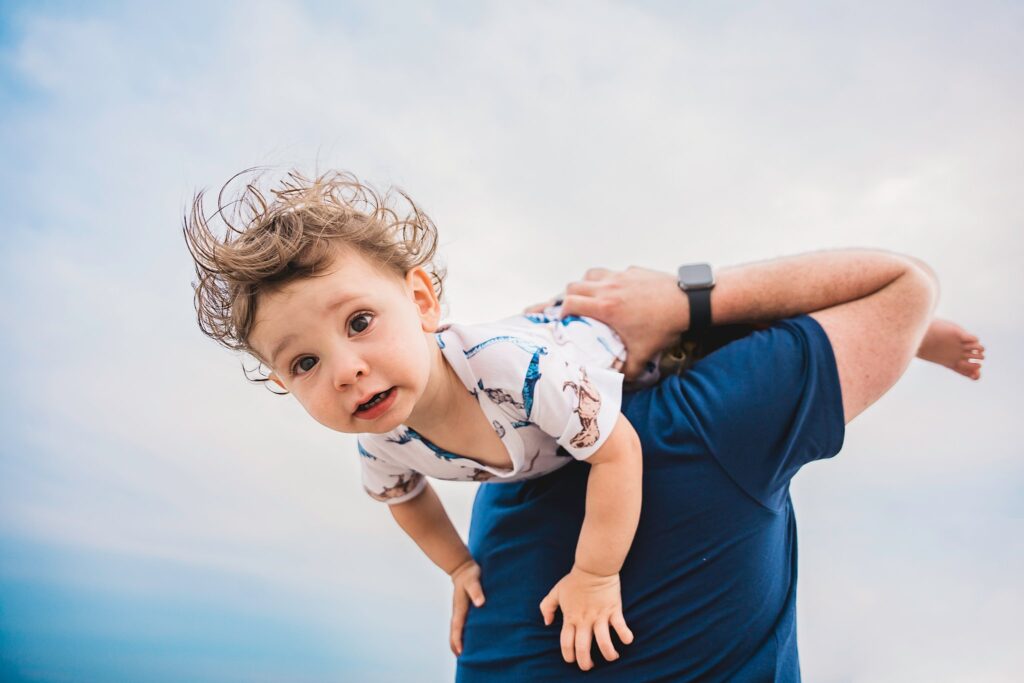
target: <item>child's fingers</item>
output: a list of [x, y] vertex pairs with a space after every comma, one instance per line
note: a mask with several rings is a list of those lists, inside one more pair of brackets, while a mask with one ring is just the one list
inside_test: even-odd
[[476, 607], [482, 607], [485, 601], [485, 597], [483, 592], [481, 583], [478, 581], [471, 581], [466, 587], [466, 591]]
[[594, 667], [591, 655], [592, 633], [590, 625], [579, 625], [575, 631], [575, 644], [576, 656], [579, 667], [582, 671], [587, 671]]
[[452, 617], [450, 628], [450, 643], [453, 653], [457, 656], [461, 655], [462, 649], [462, 634], [468, 609], [468, 598], [464, 591], [456, 589], [454, 593]]
[[633, 641], [634, 637], [632, 632], [628, 627], [621, 612], [614, 612], [610, 619], [610, 624], [615, 630], [621, 642], [628, 645]]
[[558, 604], [558, 600], [554, 592], [549, 592], [549, 594], [544, 598], [540, 604], [540, 609], [546, 626], [551, 624], [553, 622]]
[[575, 630], [572, 624], [567, 623], [563, 623], [560, 639], [561, 650], [564, 661], [571, 664], [575, 661]]
[[594, 623], [594, 635], [600, 651], [607, 661], [615, 661], [619, 656], [612, 643], [609, 628], [608, 622], [602, 619]]

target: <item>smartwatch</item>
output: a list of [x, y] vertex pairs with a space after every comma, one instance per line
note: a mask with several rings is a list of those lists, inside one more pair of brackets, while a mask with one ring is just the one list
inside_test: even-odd
[[711, 311], [711, 291], [715, 284], [713, 273], [709, 264], [705, 263], [681, 265], [678, 270], [678, 285], [689, 299], [690, 317], [689, 331], [698, 333], [711, 327], [712, 318]]

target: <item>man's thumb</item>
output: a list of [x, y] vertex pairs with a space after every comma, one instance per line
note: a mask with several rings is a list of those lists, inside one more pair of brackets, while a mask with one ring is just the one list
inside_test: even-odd
[[638, 379], [647, 372], [653, 370], [655, 366], [653, 360], [646, 358], [645, 354], [641, 352], [636, 352], [627, 349], [628, 354], [623, 371], [625, 381], [634, 381]]

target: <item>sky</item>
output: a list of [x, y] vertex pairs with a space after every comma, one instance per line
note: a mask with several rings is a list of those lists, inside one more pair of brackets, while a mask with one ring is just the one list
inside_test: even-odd
[[[695, 2], [497, 2], [0, 3], [0, 260], [0, 346], [8, 388], [0, 403], [0, 672], [4, 681], [451, 681], [455, 664], [447, 643], [451, 584], [360, 488], [354, 437], [322, 428], [294, 401], [244, 379], [251, 362], [201, 335], [192, 302], [193, 268], [181, 234], [181, 218], [196, 189], [215, 188], [244, 167], [346, 169], [377, 185], [404, 187], [439, 225], [449, 319], [474, 323], [503, 317], [551, 296], [592, 266], [640, 265], [672, 272], [680, 262], [734, 264], [826, 248], [864, 245], [911, 254], [931, 264], [942, 282], [938, 313], [979, 334], [988, 351], [980, 383], [916, 360], [896, 387], [848, 427], [842, 454], [801, 471], [791, 485], [800, 538], [798, 628], [804, 680], [826, 682], [1006, 682], [1024, 679], [1019, 617], [1024, 607], [1024, 486], [1018, 389], [1024, 378], [1021, 266], [1024, 250], [1024, 63], [1019, 58], [1024, 6], [1011, 2]], [[461, 533], [467, 531], [475, 484], [439, 482], [435, 485]]]

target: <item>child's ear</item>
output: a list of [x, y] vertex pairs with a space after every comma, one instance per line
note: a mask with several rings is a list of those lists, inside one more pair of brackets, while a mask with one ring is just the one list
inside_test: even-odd
[[413, 267], [406, 275], [406, 285], [410, 290], [410, 294], [418, 310], [421, 320], [421, 325], [424, 332], [434, 332], [439, 327], [441, 308], [430, 276], [422, 267]]

